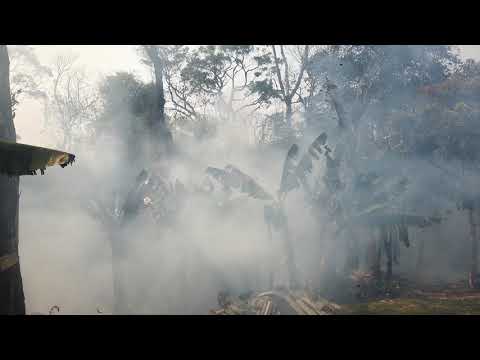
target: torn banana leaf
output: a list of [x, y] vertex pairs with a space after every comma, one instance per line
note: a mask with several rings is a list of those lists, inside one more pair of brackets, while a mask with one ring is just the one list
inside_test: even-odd
[[298, 158], [299, 149], [297, 145], [293, 144], [290, 148], [287, 154], [284, 164], [283, 168], [282, 175], [279, 192], [281, 196], [283, 196], [290, 191], [298, 187], [299, 186], [299, 182], [296, 174], [297, 164], [296, 162]]
[[320, 160], [320, 156], [323, 152], [322, 153], [322, 148], [326, 143], [327, 137], [326, 133], [322, 133], [322, 134], [318, 136], [310, 146], [300, 161], [297, 167], [296, 174], [300, 181], [304, 182], [308, 174], [312, 173], [313, 167], [313, 160]]
[[57, 165], [61, 166], [62, 168], [75, 161], [75, 155], [57, 150], [16, 143], [2, 139], [0, 139], [0, 173], [11, 176], [31, 175], [35, 175], [39, 169], [43, 176], [46, 167]]
[[254, 198], [258, 199], [271, 201], [274, 198], [267, 192], [252, 178], [234, 166], [230, 164], [225, 167], [225, 170], [209, 167], [206, 169], [206, 173], [210, 175], [223, 185], [227, 189], [236, 189]]
[[337, 86], [331, 82], [327, 82], [326, 87], [327, 93], [330, 97], [330, 99], [337, 114], [339, 128], [344, 129], [347, 127], [348, 122], [347, 117], [347, 113], [342, 103], [338, 98], [338, 95], [334, 92], [337, 88]]
[[[352, 219], [354, 223], [360, 224], [371, 225], [392, 225], [401, 224], [404, 226], [413, 226], [424, 227], [432, 225], [434, 223], [438, 223], [442, 220], [440, 218], [424, 216], [403, 214], [374, 214], [370, 215], [356, 216]], [[403, 238], [404, 242], [407, 239]]]
[[271, 201], [274, 198], [262, 188], [255, 180], [232, 165], [227, 165], [225, 169], [229, 177], [230, 183], [236, 185], [235, 187], [239, 189], [243, 193], [245, 193], [254, 198]]

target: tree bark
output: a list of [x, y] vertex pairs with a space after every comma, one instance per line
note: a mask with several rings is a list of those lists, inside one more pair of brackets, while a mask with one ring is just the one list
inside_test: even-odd
[[285, 102], [286, 108], [286, 112], [285, 117], [286, 123], [289, 129], [291, 129], [292, 125], [292, 116], [293, 114], [292, 103], [291, 99], [286, 99]]
[[375, 272], [375, 268], [376, 246], [376, 229], [374, 228], [370, 228], [372, 229], [369, 229], [370, 238], [368, 240], [366, 256], [365, 261], [368, 271], [369, 271], [373, 274]]
[[393, 272], [392, 273], [393, 259], [393, 248], [392, 244], [393, 236], [391, 227], [390, 226], [385, 228], [384, 233], [384, 239], [383, 239], [385, 246], [386, 256], [387, 262], [386, 279], [387, 281], [391, 280]]
[[477, 208], [476, 204], [473, 204], [469, 211], [470, 238], [471, 242], [471, 267], [469, 277], [469, 286], [472, 288], [476, 288], [478, 285], [477, 276], [478, 278], [478, 245], [477, 222], [477, 217], [476, 219], [477, 212]]
[[[0, 314], [25, 314], [25, 305], [22, 281], [18, 253], [18, 226], [19, 204], [19, 176], [8, 176], [0, 174], [0, 266]], [[9, 57], [6, 45], [0, 45], [0, 138], [16, 142], [16, 135], [11, 108], [11, 96], [9, 78]]]
[[145, 46], [148, 55], [153, 65], [155, 77], [155, 96], [152, 114], [149, 120], [149, 127], [155, 138], [153, 140], [154, 144], [159, 139], [161, 142], [161, 146], [160, 151], [164, 153], [171, 153], [173, 146], [173, 140], [172, 135], [166, 123], [165, 112], [165, 98], [163, 84], [163, 77], [164, 67], [163, 60], [161, 59], [157, 48], [153, 46]]
[[347, 256], [345, 270], [345, 274], [347, 275], [359, 269], [359, 248], [358, 239], [356, 235], [352, 230], [348, 230], [347, 234], [346, 245]]

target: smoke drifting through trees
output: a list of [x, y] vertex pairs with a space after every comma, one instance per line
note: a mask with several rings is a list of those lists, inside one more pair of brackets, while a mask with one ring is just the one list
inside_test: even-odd
[[[136, 313], [205, 313], [216, 304], [217, 292], [227, 289], [239, 293], [250, 290], [269, 290], [269, 269], [273, 269], [281, 283], [286, 272], [280, 240], [274, 237], [270, 243], [261, 203], [243, 196], [235, 201], [218, 186], [209, 196], [192, 191], [201, 186], [207, 166], [222, 168], [231, 163], [256, 180], [272, 194], [278, 190], [284, 159], [291, 144], [298, 143], [301, 153], [324, 130], [333, 153], [316, 164], [308, 180], [309, 194], [301, 186], [288, 196], [285, 207], [300, 284], [309, 282], [326, 291], [334, 286], [341, 275], [356, 268], [369, 268], [373, 263], [365, 258], [374, 235], [369, 227], [356, 227], [346, 233], [337, 232], [342, 219], [352, 219], [371, 205], [385, 204], [394, 212], [434, 216], [438, 212], [448, 220], [424, 229], [409, 228], [411, 247], [399, 249], [399, 266], [387, 255], [394, 272], [414, 273], [420, 243], [425, 244], [422, 270], [445, 278], [469, 272], [470, 232], [467, 214], [456, 210], [458, 186], [470, 189], [469, 197], [476, 195], [473, 185], [478, 177], [477, 165], [457, 185], [447, 180], [444, 171], [457, 171], [457, 162], [471, 161], [462, 153], [452, 160], [453, 150], [437, 135], [433, 148], [427, 131], [428, 109], [433, 102], [432, 92], [439, 91], [445, 115], [454, 107], [460, 118], [475, 117], [478, 98], [460, 97], [467, 109], [455, 107], [461, 99], [441, 89], [427, 87], [455, 79], [475, 79], [476, 63], [462, 63], [448, 46], [210, 46], [197, 49], [173, 46], [144, 48], [156, 81], [146, 84], [127, 72], [108, 76], [98, 88], [103, 107], [95, 109], [89, 125], [95, 139], [94, 146], [72, 145], [79, 161], [71, 171], [57, 175], [53, 170], [42, 179], [22, 179], [20, 236], [27, 309], [42, 312], [56, 304], [65, 312], [96, 312], [97, 305], [109, 312], [113, 309], [111, 242], [124, 240], [125, 250], [119, 268], [125, 298], [124, 311]], [[189, 190], [188, 203], [173, 220], [159, 226], [146, 211], [119, 232], [89, 216], [88, 200], [102, 200], [111, 206], [117, 194], [124, 199], [143, 167], [172, 181], [179, 179]], [[356, 181], [374, 173], [388, 185], [373, 185], [378, 197], [367, 203]], [[153, 147], [168, 140], [167, 125], [172, 134], [175, 151], [168, 156], [151, 157]], [[407, 189], [395, 198], [391, 185], [408, 178]], [[254, 116], [263, 133], [252, 140]], [[159, 135], [149, 131], [153, 120], [160, 121]], [[69, 101], [59, 101], [52, 97], [48, 101], [75, 106]], [[339, 161], [338, 173], [332, 173], [332, 163]], [[342, 208], [342, 218], [334, 215], [338, 205]], [[78, 117], [87, 113], [76, 106]], [[72, 99], [83, 104], [80, 93]], [[32, 223], [42, 224], [41, 228], [31, 228]], [[84, 96], [94, 96], [95, 88]], [[444, 248], [452, 255], [446, 258]], [[419, 95], [424, 88], [428, 95]], [[165, 103], [160, 100], [162, 89]]]

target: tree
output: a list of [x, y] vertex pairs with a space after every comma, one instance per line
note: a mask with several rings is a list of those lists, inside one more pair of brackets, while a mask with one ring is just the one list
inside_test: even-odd
[[[0, 314], [25, 314], [25, 306], [22, 280], [18, 258], [18, 222], [19, 200], [19, 177], [0, 174], [0, 192], [2, 200], [0, 204], [0, 257], [2, 265], [9, 264], [0, 268]], [[16, 133], [12, 114], [10, 84], [10, 65], [7, 46], [2, 44], [0, 47], [0, 138], [16, 142]]]
[[167, 96], [166, 101], [166, 113], [169, 118], [169, 123], [171, 130], [190, 135], [200, 140], [212, 134], [215, 129], [208, 115], [211, 100], [209, 96], [204, 96], [202, 92], [189, 81], [189, 77], [184, 70], [190, 65], [192, 55], [190, 49], [186, 46], [181, 45], [163, 46], [164, 68], [164, 74]]
[[10, 77], [12, 100], [12, 113], [15, 118], [15, 110], [22, 98], [29, 98], [43, 101], [47, 101], [47, 95], [45, 91], [45, 86], [52, 75], [51, 69], [40, 62], [35, 53], [33, 47], [24, 45], [18, 45], [16, 46], [9, 46], [10, 68]]
[[152, 107], [148, 118], [147, 127], [152, 143], [159, 146], [154, 156], [160, 156], [161, 153], [168, 154], [173, 150], [173, 140], [171, 132], [167, 125], [165, 113], [164, 77], [164, 73], [165, 63], [162, 54], [162, 50], [159, 46], [151, 45], [145, 45], [141, 47], [141, 49], [144, 55], [144, 63], [148, 64], [153, 68], [154, 78], [154, 95]]
[[290, 59], [287, 55], [287, 47], [283, 45], [278, 46], [274, 45], [269, 45], [260, 50], [262, 52], [254, 58], [256, 59], [259, 69], [255, 74], [257, 79], [250, 84], [250, 92], [257, 96], [256, 103], [261, 104], [268, 105], [275, 100], [281, 101], [285, 107], [285, 120], [288, 127], [292, 126], [293, 104], [302, 102], [302, 95], [298, 93], [300, 86], [304, 80], [305, 71], [309, 61], [310, 49], [309, 45], [297, 48], [296, 60], [294, 54], [290, 54]]
[[[410, 97], [401, 106], [391, 107], [383, 111], [383, 121], [377, 123], [375, 134], [372, 138], [377, 149], [384, 153], [384, 159], [400, 158], [405, 160], [405, 164], [422, 164], [411, 168], [412, 180], [420, 179], [423, 184], [420, 191], [412, 194], [410, 201], [416, 203], [415, 205], [433, 213], [446, 214], [439, 217], [448, 217], [451, 208], [458, 204], [460, 208], [467, 211], [470, 230], [471, 253], [469, 283], [471, 287], [478, 287], [478, 242], [479, 196], [476, 187], [479, 177], [480, 148], [478, 147], [480, 132], [478, 125], [480, 110], [478, 103], [478, 91], [480, 87], [480, 76], [478, 64], [470, 60], [459, 64], [439, 78], [444, 80], [434, 83], [427, 83], [417, 88], [412, 87]], [[420, 245], [418, 261], [419, 267], [422, 261], [424, 241]], [[440, 176], [430, 176], [431, 172]]]
[[93, 125], [96, 121], [99, 108], [99, 96], [95, 86], [90, 83], [84, 70], [75, 66], [75, 57], [67, 55], [60, 55], [56, 59], [52, 72], [52, 83], [48, 93], [48, 99], [46, 106], [47, 124], [52, 123], [59, 126], [61, 133], [62, 140], [59, 146], [63, 149], [70, 150], [80, 138], [92, 138]]
[[[325, 179], [329, 194], [324, 200], [331, 206], [332, 221], [342, 225], [338, 230], [345, 229], [346, 240], [351, 242], [348, 251], [352, 268], [359, 262], [355, 258], [358, 246], [354, 234], [349, 230], [353, 225], [364, 224], [371, 230], [370, 259], [374, 272], [378, 273], [382, 251], [387, 256], [387, 278], [392, 275], [392, 269], [395, 245], [401, 234], [404, 239], [406, 226], [418, 226], [430, 220], [424, 217], [405, 217], [401, 210], [405, 195], [405, 185], [400, 172], [385, 167], [386, 149], [379, 144], [378, 139], [383, 138], [382, 131], [390, 132], [391, 128], [385, 119], [387, 113], [411, 108], [416, 95], [419, 84], [428, 84], [432, 81], [445, 79], [458, 63], [456, 56], [448, 46], [327, 46], [317, 48], [310, 57], [306, 72], [311, 85], [307, 103], [310, 111], [320, 107], [325, 102], [336, 116], [337, 123], [336, 136], [330, 136], [337, 142], [334, 151], [327, 156], [327, 173]], [[318, 83], [323, 83], [323, 90]]]
[[185, 46], [176, 46], [164, 47], [166, 69], [165, 74], [168, 96], [169, 113], [176, 126], [185, 128], [192, 127], [197, 138], [203, 138], [215, 132], [217, 125], [243, 120], [248, 128], [248, 116], [238, 116], [245, 113], [254, 105], [248, 95], [248, 86], [252, 80], [254, 72], [258, 69], [258, 65], [253, 61], [254, 47], [249, 45], [226, 45], [216, 46], [212, 45], [191, 49]]
[[[217, 105], [227, 118], [235, 120], [235, 115], [242, 110], [251, 105], [245, 100], [246, 91], [250, 82], [254, 71], [258, 69], [258, 65], [253, 62], [252, 55], [254, 51], [254, 47], [249, 45], [225, 45], [217, 46], [211, 45], [209, 46], [202, 46], [192, 52], [189, 57], [186, 65], [182, 70], [181, 76], [183, 80], [189, 84], [197, 96], [207, 99], [211, 105]], [[240, 106], [235, 106], [236, 103], [240, 103]]]
[[101, 111], [95, 125], [96, 136], [100, 137], [104, 135], [113, 136], [121, 141], [125, 146], [125, 156], [130, 162], [138, 160], [142, 150], [143, 137], [147, 129], [150, 114], [150, 110], [154, 101], [153, 85], [144, 83], [131, 73], [123, 72], [118, 72], [104, 78], [99, 85], [99, 90], [101, 106]]

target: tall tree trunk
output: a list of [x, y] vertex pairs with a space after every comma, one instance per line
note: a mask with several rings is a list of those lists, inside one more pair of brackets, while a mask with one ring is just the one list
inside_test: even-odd
[[472, 288], [476, 288], [478, 285], [477, 279], [478, 275], [478, 244], [477, 223], [478, 219], [477, 218], [477, 206], [476, 201], [469, 210], [470, 239], [471, 241], [471, 267], [469, 277], [469, 286]]
[[350, 228], [347, 232], [346, 247], [347, 255], [345, 271], [346, 275], [347, 275], [354, 271], [358, 270], [359, 266], [359, 249], [358, 238], [354, 232]]
[[[0, 291], [0, 314], [25, 314], [25, 304], [18, 252], [18, 225], [19, 203], [19, 176], [8, 176], [0, 174]], [[6, 45], [0, 45], [0, 138], [16, 142], [16, 135], [11, 108], [11, 96], [9, 80], [9, 59]]]
[[370, 230], [370, 238], [367, 246], [366, 263], [368, 267], [368, 269], [374, 276], [379, 270], [377, 260], [377, 235], [378, 229], [374, 227], [373, 226]]
[[380, 278], [381, 272], [381, 263], [382, 247], [384, 236], [384, 230], [382, 226], [377, 226], [372, 229], [372, 236], [370, 240], [370, 244], [368, 246], [368, 250], [367, 259], [372, 276], [376, 279]]
[[383, 241], [383, 232], [381, 229], [380, 234], [380, 235], [376, 240], [376, 254], [375, 258], [373, 275], [375, 279], [380, 280], [382, 275], [382, 266], [381, 268]]
[[391, 280], [392, 276], [393, 256], [393, 248], [392, 244], [393, 236], [391, 226], [387, 226], [389, 227], [385, 227], [384, 234], [384, 239], [383, 239], [385, 246], [387, 265], [386, 275], [386, 279], [387, 281]]
[[164, 66], [163, 61], [160, 57], [158, 51], [155, 47], [149, 46], [147, 52], [153, 64], [155, 77], [155, 97], [153, 110], [149, 125], [151, 131], [154, 136], [153, 142], [155, 143], [158, 139], [161, 141], [160, 152], [169, 153], [173, 150], [173, 140], [172, 135], [166, 123], [165, 110], [165, 99], [163, 83], [163, 78]]

